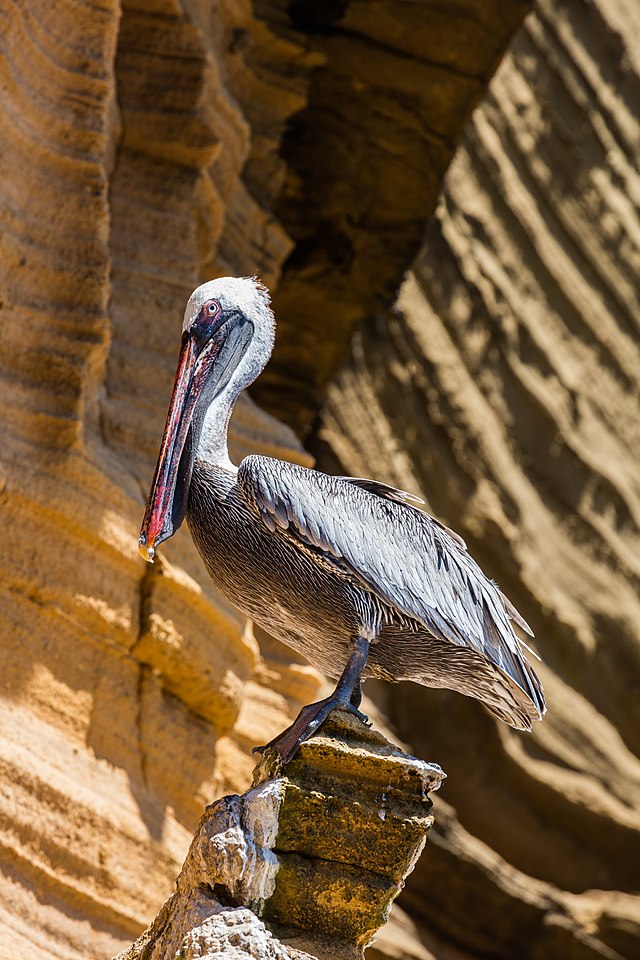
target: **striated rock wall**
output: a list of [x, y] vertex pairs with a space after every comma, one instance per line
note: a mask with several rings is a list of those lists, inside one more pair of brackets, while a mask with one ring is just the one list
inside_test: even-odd
[[494, 723], [477, 704], [454, 695], [405, 685], [380, 691], [381, 702], [413, 750], [442, 758], [449, 775], [429, 856], [419, 867], [402, 901], [437, 957], [453, 943], [462, 956], [587, 958], [640, 956], [640, 907], [637, 898], [640, 833], [639, 566], [640, 341], [638, 335], [640, 272], [640, 120], [639, 11], [633, 4], [570, 0], [541, 0], [518, 34], [474, 117], [447, 176], [443, 198], [393, 310], [362, 326], [353, 342], [351, 360], [328, 391], [318, 446], [321, 461], [358, 476], [372, 475], [425, 495], [434, 512], [465, 537], [471, 550], [509, 594], [535, 630], [550, 712], [528, 737]]
[[[313, 5], [261, 1], [147, 0], [48, 3], [44, 0], [0, 1], [0, 396], [3, 411], [0, 452], [0, 714], [0, 956], [87, 958], [111, 955], [143, 928], [169, 892], [202, 807], [223, 790], [244, 789], [251, 771], [250, 746], [272, 736], [301, 702], [312, 700], [320, 678], [268, 637], [258, 643], [236, 612], [214, 594], [186, 533], [167, 546], [161, 563], [150, 569], [137, 556], [136, 537], [169, 395], [183, 305], [194, 284], [217, 273], [258, 273], [272, 286], [286, 273], [279, 300], [281, 356], [262, 398], [294, 422], [308, 423], [323, 383], [334, 370], [352, 325], [375, 298], [388, 298], [415, 248], [457, 135], [527, 4], [466, 0], [447, 13], [438, 3], [338, 4], [329, 22], [316, 23]], [[246, 400], [232, 424], [235, 453], [259, 450], [309, 462], [294, 435]]]
[[[239, 3], [218, 11], [175, 3], [61, 6], [36, 3], [9, 4], [3, 14], [3, 96], [0, 110], [2, 221], [1, 269], [2, 529], [1, 757], [3, 786], [0, 801], [0, 955], [105, 957], [142, 928], [169, 891], [203, 804], [229, 784], [244, 783], [252, 768], [245, 743], [276, 732], [286, 721], [292, 705], [313, 696], [319, 678], [304, 665], [265, 662], [239, 615], [214, 595], [186, 534], [153, 570], [136, 556], [136, 532], [166, 409], [184, 301], [203, 273], [260, 271], [271, 283], [291, 244], [271, 215], [250, 194], [242, 173], [252, 153], [251, 126], [238, 101], [274, 101], [261, 131], [264, 158], [275, 155], [275, 139], [286, 116], [301, 106], [307, 57], [301, 48], [276, 39]], [[234, 443], [238, 456], [256, 448], [309, 462], [293, 435], [247, 401], [234, 419]], [[229, 45], [242, 33], [262, 64], [259, 79]], [[286, 95], [279, 96], [281, 69], [291, 78]]]
[[284, 9], [324, 60], [324, 66], [311, 75], [307, 107], [292, 118], [281, 147], [288, 164], [277, 211], [295, 245], [284, 266], [274, 303], [280, 327], [274, 358], [251, 394], [303, 436], [313, 423], [327, 383], [343, 358], [353, 326], [376, 309], [390, 304], [404, 273], [420, 245], [426, 218], [434, 209], [443, 176], [464, 126], [504, 51], [507, 40], [531, 7], [529, 0], [465, 0], [448, 5], [436, 0], [365, 0], [319, 3], [314, 0], [295, 0], [286, 6], [258, 0], [256, 10], [283, 30]]

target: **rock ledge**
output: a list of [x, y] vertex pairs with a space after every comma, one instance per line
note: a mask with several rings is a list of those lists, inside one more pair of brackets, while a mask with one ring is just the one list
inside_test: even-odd
[[256, 957], [283, 960], [308, 957], [358, 958], [388, 917], [391, 905], [424, 848], [428, 831], [433, 822], [429, 792], [438, 789], [445, 775], [439, 767], [409, 756], [351, 716], [337, 711], [325, 725], [321, 734], [302, 746], [295, 759], [281, 772], [272, 756], [262, 760], [256, 768], [253, 787], [244, 794], [225, 797], [206, 808], [177, 882], [177, 892], [168, 900], [149, 929], [117, 960], [184, 960], [222, 956], [230, 958]]

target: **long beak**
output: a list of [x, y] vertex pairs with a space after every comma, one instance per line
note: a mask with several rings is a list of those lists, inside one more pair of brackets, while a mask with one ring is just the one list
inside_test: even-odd
[[196, 375], [196, 354], [192, 337], [186, 332], [182, 340], [176, 375], [159, 455], [140, 533], [139, 549], [143, 559], [153, 562], [156, 546], [171, 536], [178, 528], [184, 516], [185, 508], [182, 503], [187, 497], [182, 497], [180, 515], [176, 515], [174, 505], [178, 472], [199, 390], [200, 384], [194, 382], [202, 379]]

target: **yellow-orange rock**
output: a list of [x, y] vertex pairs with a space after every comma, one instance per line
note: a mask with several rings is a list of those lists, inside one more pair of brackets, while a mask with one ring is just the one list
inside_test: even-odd
[[[390, 299], [417, 248], [455, 143], [527, 4], [521, 0], [321, 4], [278, 0], [132, 0], [102, 3], [0, 2], [0, 401], [0, 616], [0, 957], [109, 957], [143, 928], [169, 893], [204, 804], [250, 782], [250, 746], [275, 734], [320, 685], [319, 676], [277, 642], [249, 631], [238, 613], [214, 593], [186, 533], [167, 546], [161, 565], [145, 567], [136, 553], [136, 535], [164, 418], [184, 301], [196, 283], [217, 273], [260, 274], [275, 288], [280, 337], [276, 359], [255, 396], [292, 425], [309, 426], [356, 323]], [[537, 628], [551, 712], [530, 740], [496, 728], [472, 703], [443, 694], [387, 689], [380, 698], [414, 751], [441, 761], [450, 773], [436, 841], [409, 888], [396, 940], [382, 936], [376, 954], [426, 956], [515, 956], [588, 958], [637, 953], [638, 769], [637, 628], [637, 428], [638, 152], [638, 12], [624, 0], [540, 0], [470, 128], [422, 253], [401, 291], [398, 311], [358, 334], [351, 367], [330, 390], [319, 451], [325, 462], [425, 491], [436, 513], [461, 531]], [[234, 420], [234, 454], [256, 449], [310, 462], [294, 435], [246, 401]]]
[[411, 757], [353, 716], [335, 710], [318, 736], [303, 744], [295, 758], [284, 769], [279, 756], [270, 753], [256, 767], [253, 787], [241, 795], [225, 796], [205, 809], [176, 884], [176, 890], [144, 933], [117, 960], [164, 960], [250, 956], [273, 960], [315, 957], [330, 960], [357, 960], [387, 917], [392, 903], [422, 851], [432, 822], [430, 792], [439, 788], [444, 775], [439, 766]]

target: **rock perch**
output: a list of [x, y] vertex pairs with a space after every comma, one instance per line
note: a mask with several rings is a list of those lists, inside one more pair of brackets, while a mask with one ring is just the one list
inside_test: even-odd
[[118, 960], [186, 960], [222, 957], [233, 960], [249, 957], [282, 960], [310, 958], [358, 959], [387, 919], [392, 903], [423, 850], [432, 821], [430, 792], [438, 789], [445, 775], [439, 767], [407, 755], [351, 715], [341, 711], [330, 716], [321, 734], [303, 744], [294, 760], [281, 773], [278, 757], [266, 757], [256, 767], [253, 787], [241, 796], [227, 796], [206, 808], [177, 881], [177, 892], [167, 901], [152, 924]]

